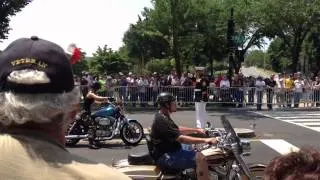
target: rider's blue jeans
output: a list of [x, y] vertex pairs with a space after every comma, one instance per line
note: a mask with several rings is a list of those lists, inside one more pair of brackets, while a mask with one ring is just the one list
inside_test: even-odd
[[185, 150], [181, 148], [179, 151], [166, 153], [161, 156], [157, 161], [157, 163], [160, 167], [161, 169], [165, 169], [182, 170], [180, 171], [187, 169], [196, 167], [196, 161], [195, 159], [196, 153], [195, 151], [191, 151]]

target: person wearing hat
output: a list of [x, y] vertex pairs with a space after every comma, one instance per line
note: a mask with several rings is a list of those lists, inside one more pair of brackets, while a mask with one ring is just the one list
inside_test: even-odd
[[130, 178], [114, 169], [105, 165], [93, 162], [81, 157], [69, 153], [65, 148], [65, 132], [68, 126], [70, 120], [74, 118], [79, 109], [80, 89], [74, 86], [73, 74], [71, 68], [70, 62], [66, 54], [62, 48], [56, 44], [34, 36], [30, 38], [21, 38], [11, 43], [5, 50], [0, 53], [0, 122], [1, 126], [0, 143], [0, 173], [1, 179], [19, 180], [23, 179], [34, 180], [39, 179], [54, 180], [58, 179], [71, 180], [81, 179], [86, 180], [95, 180], [114, 179], [129, 180]]
[[[202, 144], [204, 143], [213, 144], [213, 145], [218, 143], [219, 139], [218, 137], [208, 137], [204, 136], [205, 132], [205, 129], [196, 128], [182, 127], [177, 125], [174, 121], [171, 116], [177, 110], [176, 99], [174, 95], [168, 92], [161, 92], [157, 97], [157, 102], [160, 107], [159, 111], [155, 114], [150, 133], [151, 141], [150, 155], [161, 170], [170, 170], [181, 171], [192, 168], [196, 168], [197, 172], [197, 180], [209, 180], [208, 166], [207, 161], [201, 152], [197, 152], [192, 149], [186, 148], [193, 144]], [[198, 134], [198, 137], [189, 136], [189, 134]]]
[[196, 127], [199, 128], [205, 128], [205, 120], [207, 116], [206, 109], [206, 103], [208, 100], [208, 88], [210, 83], [208, 79], [204, 76], [204, 67], [195, 67], [195, 68], [197, 72], [197, 76], [196, 83], [194, 91], [195, 93], [195, 99], [196, 119]]

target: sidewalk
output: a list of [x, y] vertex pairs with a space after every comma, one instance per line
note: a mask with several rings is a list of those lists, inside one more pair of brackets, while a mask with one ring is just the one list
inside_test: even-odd
[[[209, 105], [209, 104], [206, 106], [206, 110], [209, 111], [215, 111], [213, 110], [222, 111], [256, 111], [257, 109], [257, 107], [252, 105], [239, 108], [232, 106], [224, 106], [216, 104], [213, 104]], [[287, 107], [283, 108], [279, 108], [278, 105], [273, 105], [273, 109], [271, 110], [268, 109], [266, 104], [262, 105], [262, 110], [260, 111], [311, 111], [320, 110], [320, 108], [318, 107], [303, 107], [303, 104], [300, 105], [299, 108], [291, 108]], [[148, 107], [136, 107], [126, 106], [125, 109], [125, 111], [130, 112], [149, 111], [155, 111], [158, 109], [152, 106]], [[187, 107], [177, 107], [177, 111], [195, 111], [195, 106], [193, 105], [191, 105]]]

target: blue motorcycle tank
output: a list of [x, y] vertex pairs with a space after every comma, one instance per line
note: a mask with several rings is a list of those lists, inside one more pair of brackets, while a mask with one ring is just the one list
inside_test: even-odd
[[94, 113], [93, 116], [98, 117], [105, 117], [110, 116], [114, 117], [116, 112], [115, 108], [113, 106], [109, 105], [110, 106], [103, 107]]

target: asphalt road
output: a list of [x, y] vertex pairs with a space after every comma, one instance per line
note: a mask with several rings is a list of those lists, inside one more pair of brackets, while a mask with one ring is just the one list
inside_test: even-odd
[[[292, 150], [296, 150], [304, 146], [310, 146], [315, 147], [320, 150], [319, 145], [320, 134], [316, 125], [320, 125], [320, 112], [316, 111], [264, 111], [260, 112], [250, 111], [242, 111], [238, 110], [232, 111], [228, 111], [220, 111], [208, 112], [209, 122], [210, 120], [215, 127], [222, 127], [220, 120], [220, 115], [227, 115], [234, 128], [241, 128], [254, 129], [255, 131], [256, 137], [249, 139], [251, 142], [251, 156], [245, 157], [245, 161], [249, 163], [262, 163], [266, 164], [273, 158], [282, 154], [285, 154]], [[95, 150], [89, 149], [85, 140], [73, 148], [68, 148], [69, 151], [92, 160], [110, 165], [114, 161], [126, 158], [129, 152], [135, 152], [148, 151], [144, 141], [136, 147], [127, 147], [119, 140], [113, 140], [105, 143], [101, 149]], [[192, 127], [195, 127], [195, 111], [180, 111], [173, 114], [173, 119], [180, 125]], [[127, 115], [130, 117], [137, 119], [146, 129], [152, 124], [153, 112], [138, 112]], [[293, 118], [299, 122], [306, 120], [310, 123], [310, 116], [313, 116], [312, 121], [316, 124], [312, 124], [313, 129], [297, 123], [288, 122], [287, 120]]]

